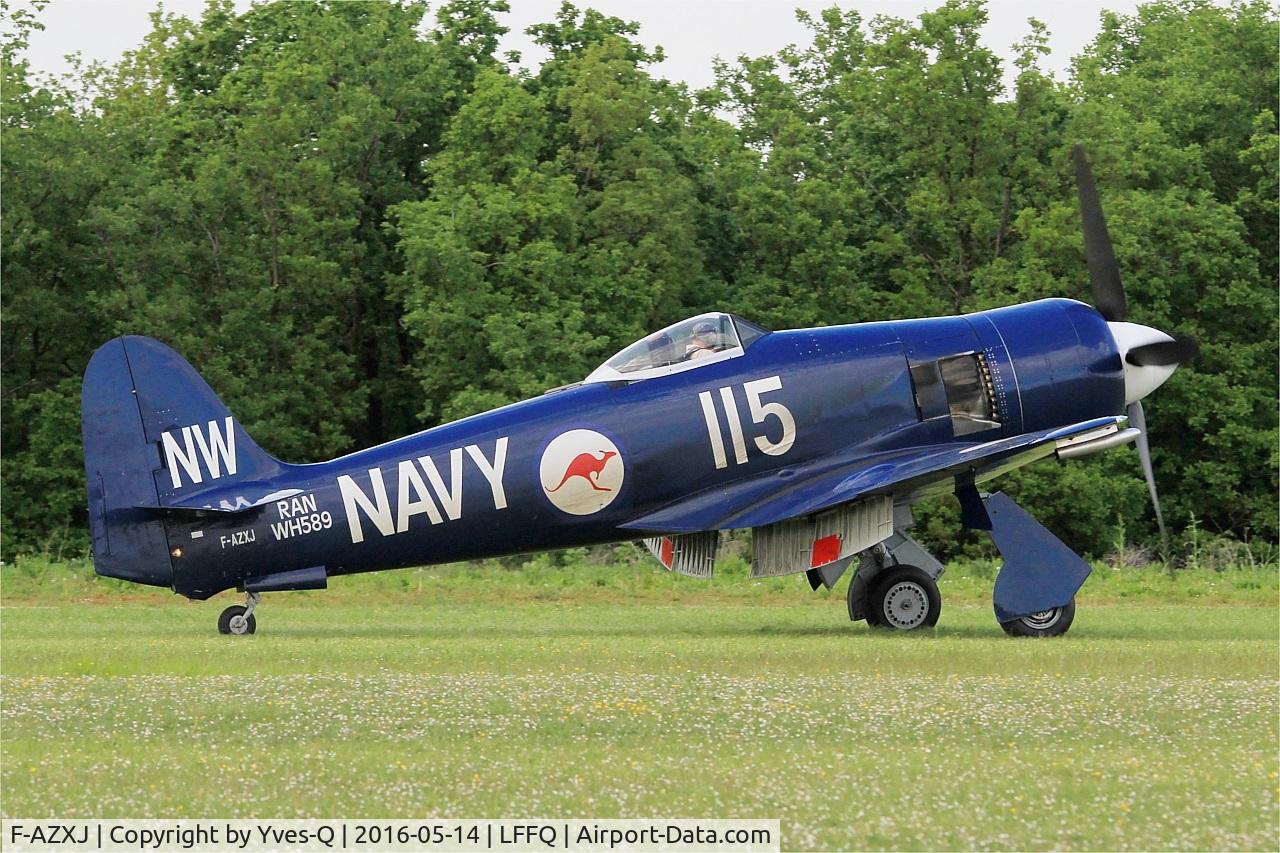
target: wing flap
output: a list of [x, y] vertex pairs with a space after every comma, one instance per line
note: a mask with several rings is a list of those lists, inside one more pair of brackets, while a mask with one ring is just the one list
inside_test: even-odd
[[847, 559], [893, 535], [893, 510], [891, 496], [880, 496], [850, 504], [845, 504], [809, 518], [793, 518], [757, 528], [754, 533], [752, 577], [770, 577], [817, 569]]

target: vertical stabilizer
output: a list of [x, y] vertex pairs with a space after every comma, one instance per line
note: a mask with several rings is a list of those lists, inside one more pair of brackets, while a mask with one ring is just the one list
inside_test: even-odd
[[99, 574], [157, 586], [174, 586], [171, 551], [161, 510], [231, 486], [267, 481], [284, 467], [257, 446], [197, 372], [176, 352], [154, 339], [129, 335], [108, 342], [95, 352], [85, 373], [82, 400], [82, 426], [90, 524], [95, 567]]

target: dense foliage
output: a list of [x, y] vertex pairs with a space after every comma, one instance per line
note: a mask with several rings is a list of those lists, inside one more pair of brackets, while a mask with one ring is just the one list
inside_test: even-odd
[[[774, 328], [957, 312], [1053, 295], [1089, 298], [1068, 150], [1077, 139], [1090, 146], [1136, 321], [1197, 336], [1204, 353], [1148, 401], [1156, 465], [1171, 526], [1271, 541], [1277, 535], [1277, 18], [1266, 2], [1151, 2], [1131, 17], [1111, 15], [1064, 82], [1041, 71], [1048, 36], [1038, 24], [1015, 50], [1016, 84], [1006, 92], [1003, 63], [978, 37], [987, 15], [979, 0], [953, 0], [911, 22], [832, 9], [806, 21], [809, 43], [718, 66], [716, 86], [695, 93], [648, 70], [661, 53], [642, 44], [636, 25], [565, 4], [556, 18], [530, 31], [549, 56], [533, 73], [498, 53], [504, 0], [450, 0], [428, 17], [425, 3], [278, 3], [236, 13], [228, 0], [212, 0], [199, 22], [156, 12], [150, 36], [115, 67], [86, 67], [69, 81], [36, 80], [22, 56], [38, 14], [8, 10], [3, 48], [3, 548], [85, 550], [78, 400], [80, 376], [93, 348], [119, 332], [146, 333], [169, 342], [196, 364], [262, 445], [285, 459], [310, 460], [358, 448], [572, 381], [643, 332], [701, 310], [729, 308]], [[1153, 535], [1134, 453], [1116, 452], [1076, 464], [1021, 471], [1005, 484], [1072, 543], [1095, 555]], [[963, 549], [949, 503], [921, 512], [926, 537], [945, 554]]]

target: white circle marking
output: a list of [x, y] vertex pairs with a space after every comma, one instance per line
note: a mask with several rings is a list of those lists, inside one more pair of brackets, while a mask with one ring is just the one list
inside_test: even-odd
[[577, 429], [563, 433], [552, 440], [543, 453], [540, 465], [540, 480], [545, 495], [559, 510], [576, 515], [588, 515], [600, 511], [615, 499], [623, 483], [625, 472], [625, 466], [618, 448], [610, 439], [593, 430]]

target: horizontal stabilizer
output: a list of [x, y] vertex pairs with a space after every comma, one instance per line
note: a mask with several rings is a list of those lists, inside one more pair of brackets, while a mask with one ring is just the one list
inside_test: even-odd
[[301, 494], [302, 489], [279, 489], [276, 485], [268, 483], [247, 483], [228, 489], [220, 489], [189, 495], [178, 501], [163, 505], [155, 504], [140, 504], [137, 508], [168, 512], [209, 512], [231, 514], [244, 512]]

